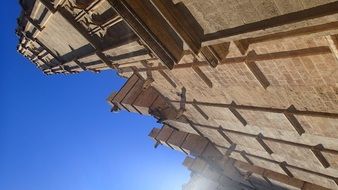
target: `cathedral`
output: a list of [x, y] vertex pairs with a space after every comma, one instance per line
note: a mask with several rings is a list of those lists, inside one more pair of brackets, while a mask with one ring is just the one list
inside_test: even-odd
[[161, 127], [152, 129], [148, 134], [156, 146], [165, 146], [186, 155], [183, 165], [192, 172], [190, 180], [182, 185], [182, 190], [313, 190], [338, 189], [338, 1], [332, 0], [20, 0], [22, 9], [16, 32], [19, 39], [17, 50], [46, 75], [91, 72], [98, 73], [111, 69], [128, 81], [118, 91], [107, 95], [107, 101], [112, 107], [111, 112], [127, 111], [154, 117]]

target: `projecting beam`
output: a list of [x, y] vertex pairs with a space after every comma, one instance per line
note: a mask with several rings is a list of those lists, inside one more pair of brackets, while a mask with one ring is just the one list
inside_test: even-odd
[[201, 27], [192, 15], [190, 15], [188, 10], [183, 3], [174, 4], [172, 1], [155, 0], [151, 0], [152, 2], [161, 13], [168, 22], [184, 41], [195, 55], [198, 55], [201, 49], [201, 40], [203, 36], [203, 30]]
[[[332, 15], [338, 13], [338, 2], [329, 3], [311, 8], [279, 16], [264, 20], [252, 23], [247, 24], [232, 28], [227, 29], [213, 33], [207, 34], [204, 37], [203, 44], [207, 45], [220, 43], [221, 42], [233, 40], [238, 39], [243, 39], [243, 36], [249, 37], [262, 35], [260, 32], [258, 35], [257, 31], [263, 31], [267, 34], [276, 32], [276, 27], [282, 27], [283, 25], [292, 24], [299, 22], [304, 22], [308, 20], [317, 18], [322, 19], [326, 19], [322, 17]], [[303, 27], [306, 23], [300, 23], [298, 27]], [[327, 18], [325, 21], [327, 22]], [[272, 29], [271, 31], [268, 29]]]
[[[286, 112], [289, 113], [296, 115], [311, 116], [322, 117], [338, 119], [338, 114], [336, 113], [321, 112], [311, 111], [305, 111], [293, 109], [282, 109], [278, 108], [262, 107], [245, 105], [231, 104], [214, 103], [208, 102], [201, 102], [187, 101], [184, 103], [189, 104], [194, 104], [204, 106], [216, 107], [231, 108], [246, 110], [257, 111], [267, 112], [276, 113], [280, 113], [282, 114]], [[175, 100], [168, 100], [174, 103], [179, 103], [179, 101]]]
[[[196, 125], [200, 127], [205, 128], [216, 130], [220, 132], [222, 134], [224, 134], [224, 132], [231, 133], [239, 135], [248, 137], [255, 138], [257, 137], [257, 135], [244, 132], [227, 129], [223, 128], [224, 127], [206, 125], [199, 123], [195, 123], [190, 121], [192, 125]], [[287, 144], [290, 145], [304, 148], [309, 150], [313, 148], [313, 146], [308, 145], [289, 141], [278, 139], [265, 136], [260, 136], [260, 139], [265, 140], [272, 141], [283, 144]], [[336, 154], [338, 154], [338, 150], [324, 148], [320, 151]], [[227, 138], [230, 139], [226, 141], [231, 142], [232, 142], [230, 138]]]
[[303, 38], [324, 36], [338, 34], [338, 22], [331, 22], [329, 23], [321, 24], [313, 26], [305, 27], [288, 31], [280, 32], [275, 33], [256, 37], [248, 38], [244, 39], [248, 44], [248, 46], [255, 44], [264, 43], [278, 40], [296, 38]]
[[[308, 48], [295, 50], [285, 51], [272, 53], [262, 54], [257, 54], [253, 57], [249, 58], [249, 60], [253, 62], [256, 61], [268, 61], [278, 59], [283, 59], [308, 56], [317, 55], [331, 54], [331, 51], [329, 47], [325, 46], [320, 46], [318, 47]], [[229, 64], [239, 64], [244, 63], [247, 59], [248, 61], [248, 56], [253, 56], [251, 55], [247, 55], [245, 56], [228, 58], [224, 58], [221, 62], [218, 63], [218, 65]], [[192, 66], [199, 67], [205, 67], [210, 65], [205, 61], [198, 62], [194, 62], [188, 63], [184, 63], [175, 65], [174, 69], [182, 69], [191, 68]], [[149, 70], [162, 70], [167, 69], [163, 66], [158, 66], [156, 67], [142, 68], [138, 69], [138, 72], [145, 72]], [[133, 71], [129, 68], [125, 68], [120, 71], [123, 72], [130, 72]]]
[[146, 1], [122, 0], [109, 0], [109, 2], [113, 8], [124, 20], [130, 27], [159, 59], [170, 69], [174, 68], [174, 64], [179, 62], [183, 55], [183, 42], [175, 34], [170, 27], [162, 17], [153, 6], [150, 2]]

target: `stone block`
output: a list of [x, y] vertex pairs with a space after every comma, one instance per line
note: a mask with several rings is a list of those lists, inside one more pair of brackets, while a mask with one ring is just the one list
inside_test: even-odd
[[120, 103], [123, 99], [133, 87], [139, 79], [139, 77], [135, 74], [131, 76], [128, 80], [123, 86], [120, 90], [115, 96], [112, 100], [112, 102], [114, 102], [120, 104]]
[[155, 140], [155, 139], [159, 133], [161, 129], [159, 128], [153, 128], [149, 134], [148, 136]]
[[159, 94], [153, 87], [149, 87], [149, 88], [141, 92], [141, 93], [136, 99], [133, 103], [133, 105], [140, 113], [144, 115], [148, 115], [149, 113], [149, 109], [153, 103], [159, 95]]
[[183, 144], [181, 148], [186, 152], [189, 154], [199, 156], [197, 155], [201, 155], [205, 149], [208, 143], [208, 140], [205, 138], [198, 135], [190, 134], [189, 134]]
[[171, 146], [174, 149], [180, 151], [184, 151], [181, 148], [182, 145], [186, 138], [188, 134], [188, 133], [181, 131], [174, 130], [173, 132], [167, 141], [167, 144]]
[[161, 130], [160, 129], [158, 136], [157, 134], [156, 140], [163, 144], [168, 145], [166, 146], [171, 146], [166, 143], [169, 138], [174, 131], [174, 129], [166, 125], [164, 125]]
[[125, 96], [120, 103], [124, 107], [131, 112], [139, 113], [139, 112], [133, 105], [133, 103], [136, 99], [141, 93], [143, 91], [143, 87], [144, 81], [142, 80], [138, 80]]

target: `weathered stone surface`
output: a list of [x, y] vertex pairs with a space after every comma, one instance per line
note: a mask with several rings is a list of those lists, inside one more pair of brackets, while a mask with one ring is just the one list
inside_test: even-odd
[[[17, 32], [19, 39], [18, 51], [30, 60], [47, 75], [60, 73], [69, 74], [87, 71], [99, 72], [109, 69], [115, 69], [119, 75], [128, 79], [118, 92], [110, 94], [108, 101], [113, 107], [112, 111], [125, 110], [155, 117], [157, 122], [166, 125], [161, 129], [153, 129], [149, 135], [158, 144], [167, 145], [174, 149], [198, 157], [196, 162], [188, 159], [185, 164], [196, 169], [191, 181], [183, 189], [225, 189], [226, 185], [232, 189], [284, 189], [337, 189], [338, 165], [338, 61], [337, 57], [338, 13], [338, 2], [333, 0], [172, 0], [165, 1], [147, 0], [140, 2], [129, 0], [113, 0], [91, 1], [82, 4], [74, 0], [64, 1], [26, 0], [20, 1], [24, 10], [19, 18]], [[203, 161], [205, 168], [196, 163]]]

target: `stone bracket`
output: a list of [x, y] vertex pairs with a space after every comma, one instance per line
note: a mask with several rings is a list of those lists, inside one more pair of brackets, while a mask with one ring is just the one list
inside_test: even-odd
[[[211, 107], [224, 108], [234, 107], [236, 109], [241, 109], [251, 111], [259, 111], [263, 112], [274, 113], [283, 114], [284, 112], [288, 112], [295, 115], [307, 116], [318, 117], [330, 118], [337, 119], [338, 117], [338, 113], [322, 112], [311, 111], [307, 111], [297, 110], [294, 108], [290, 110], [291, 105], [288, 109], [275, 108], [267, 107], [263, 107], [248, 105], [227, 104], [222, 103], [204, 102], [198, 102], [198, 105], [202, 105]], [[191, 104], [194, 102], [190, 101], [187, 101], [186, 104]], [[170, 100], [170, 102], [178, 102], [175, 100]]]
[[232, 145], [233, 144], [235, 143], [223, 132], [223, 131], [221, 126], [220, 125], [218, 130], [217, 128], [217, 130], [221, 135], [228, 143]]
[[201, 48], [201, 40], [203, 32], [202, 28], [200, 27], [198, 23], [185, 6], [184, 3], [180, 2], [175, 4], [171, 1], [155, 0], [151, 0], [151, 1], [161, 13], [166, 20], [172, 27], [180, 36], [188, 46], [194, 54], [198, 54]]
[[213, 86], [213, 83], [212, 82], [205, 74], [198, 66], [194, 66], [193, 64], [192, 68], [193, 70], [206, 85], [210, 88], [214, 87]]
[[164, 72], [163, 70], [160, 70], [158, 71], [160, 75], [162, 75], [165, 80], [166, 78], [166, 80], [173, 88], [177, 88], [177, 86], [175, 82], [173, 82], [175, 81], [171, 79], [169, 75]]
[[254, 165], [254, 164], [249, 158], [249, 156], [248, 158], [245, 151], [241, 151], [240, 154], [250, 165]]
[[294, 177], [292, 173], [290, 171], [286, 166], [287, 166], [287, 164], [284, 160], [284, 162], [279, 163], [279, 165], [284, 172], [290, 177]]
[[[192, 104], [195, 109], [202, 115], [204, 119], [209, 120], [209, 116], [196, 104], [192, 103], [194, 104]], [[197, 102], [194, 98], [193, 102]]]
[[288, 109], [283, 112], [284, 116], [287, 118], [291, 125], [292, 125], [299, 135], [303, 135], [301, 134], [305, 133], [305, 131], [297, 119], [294, 115], [293, 112], [297, 111], [296, 110], [296, 109], [292, 104]]
[[265, 89], [270, 86], [270, 83], [261, 70], [260, 70], [255, 61], [253, 61], [257, 55], [254, 50], [253, 50], [249, 52], [247, 57], [246, 58], [245, 63], [248, 68], [255, 77], [262, 87]]
[[258, 142], [266, 151], [267, 152], [271, 155], [273, 152], [269, 147], [264, 141], [263, 138], [264, 138], [263, 134], [259, 133], [256, 138], [256, 139]]
[[246, 126], [247, 124], [247, 122], [241, 114], [235, 109], [236, 105], [237, 104], [233, 101], [230, 105], [229, 108], [230, 112], [244, 125], [242, 126]]
[[322, 165], [325, 169], [326, 168], [330, 167], [330, 164], [329, 163], [324, 156], [321, 151], [325, 149], [324, 148], [322, 144], [318, 144], [318, 145], [312, 147], [311, 150], [314, 155], [317, 159]]

